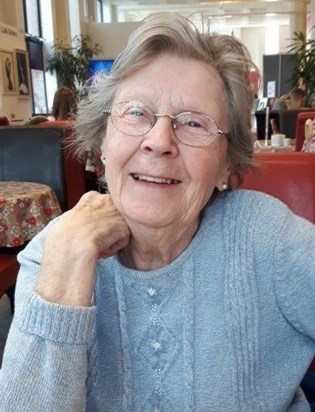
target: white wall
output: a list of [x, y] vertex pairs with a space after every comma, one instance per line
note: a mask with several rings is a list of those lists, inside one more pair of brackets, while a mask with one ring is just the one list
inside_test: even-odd
[[[104, 54], [103, 56], [97, 56], [100, 58], [104, 57], [109, 59], [116, 58], [126, 45], [129, 36], [136, 28], [140, 24], [137, 22], [126, 22], [122, 23], [90, 23], [86, 25], [86, 32], [92, 37], [95, 42], [99, 42], [103, 48]], [[263, 54], [265, 54], [265, 27], [259, 27], [257, 28], [242, 28], [237, 32], [237, 36], [245, 45], [248, 49], [255, 64], [262, 70]]]
[[241, 39], [242, 43], [246, 46], [250, 54], [253, 61], [258, 67], [260, 71], [262, 71], [263, 63], [263, 54], [265, 54], [265, 27], [257, 27], [255, 28], [251, 27], [248, 28], [242, 28], [241, 33]]
[[17, 26], [17, 15], [16, 10], [18, 5], [16, 4], [16, 0], [1, 0], [0, 13], [0, 21], [10, 25], [13, 26]]
[[[32, 110], [31, 99], [19, 99], [18, 94], [12, 95], [4, 95], [1, 87], [0, 102], [0, 114], [7, 116], [10, 121], [24, 121], [29, 118]], [[14, 55], [15, 48], [16, 49], [26, 50], [23, 30], [13, 26], [0, 22], [0, 49], [3, 49], [13, 53], [13, 61], [15, 64]], [[15, 66], [14, 74], [16, 90], [17, 89], [16, 68]], [[3, 70], [1, 70], [1, 76], [3, 79], [4, 75]]]
[[292, 42], [293, 33], [291, 32], [290, 27], [289, 25], [280, 25], [279, 28], [279, 53], [288, 53], [289, 47]]
[[[24, 37], [24, 20], [22, 2], [21, 0], [0, 0], [0, 48], [12, 52], [16, 49], [26, 50], [26, 47]], [[19, 99], [17, 94], [15, 95], [3, 95], [1, 88], [0, 95], [0, 115], [3, 115], [7, 116], [9, 120], [19, 120], [26, 121], [30, 116], [32, 109], [31, 99]], [[1, 76], [3, 76], [1, 71]]]
[[88, 34], [92, 37], [94, 42], [99, 42], [102, 48], [103, 48], [104, 56], [99, 55], [98, 58], [104, 57], [107, 59], [112, 59], [116, 58], [121, 51], [125, 48], [129, 35], [134, 31], [139, 24], [138, 22], [124, 22], [122, 23], [91, 23], [86, 25], [87, 34]]

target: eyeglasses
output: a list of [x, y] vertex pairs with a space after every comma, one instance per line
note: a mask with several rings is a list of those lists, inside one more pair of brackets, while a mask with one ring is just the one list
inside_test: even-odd
[[213, 143], [217, 136], [224, 135], [228, 138], [229, 134], [220, 130], [214, 120], [205, 114], [193, 111], [189, 111], [180, 113], [175, 116], [165, 113], [155, 113], [147, 106], [140, 102], [134, 101], [119, 102], [110, 109], [104, 111], [105, 114], [110, 115], [112, 123], [116, 129], [125, 134], [131, 136], [142, 136], [149, 132], [154, 127], [159, 117], [169, 117], [171, 120], [172, 128], [177, 139], [185, 145], [198, 147], [207, 146]]

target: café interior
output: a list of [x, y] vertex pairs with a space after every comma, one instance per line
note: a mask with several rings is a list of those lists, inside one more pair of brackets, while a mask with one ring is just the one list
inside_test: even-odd
[[[315, 0], [273, 0], [244, 1], [183, 0], [173, 1], [67, 0], [0, 0], [0, 59], [1, 63], [0, 120], [0, 342], [1, 359], [7, 333], [14, 313], [14, 290], [19, 268], [17, 255], [33, 237], [47, 225], [49, 221], [73, 207], [84, 193], [92, 189], [104, 193], [106, 188], [98, 183], [98, 177], [102, 172], [95, 157], [87, 155], [86, 159], [76, 159], [63, 143], [71, 134], [75, 120], [51, 118], [54, 95], [58, 87], [57, 74], [46, 71], [45, 64], [55, 42], [61, 40], [69, 45], [75, 36], [87, 35], [101, 46], [102, 51], [90, 61], [113, 62], [125, 45], [129, 35], [146, 15], [156, 11], [171, 11], [181, 13], [206, 30], [212, 30], [234, 35], [242, 41], [248, 49], [258, 69], [250, 74], [255, 100], [251, 115], [254, 155], [262, 166], [260, 175], [247, 174], [241, 187], [265, 192], [282, 200], [297, 214], [315, 223], [315, 97], [298, 108], [288, 107], [274, 111], [272, 107], [276, 99], [289, 100], [291, 90], [296, 86], [291, 80], [294, 62], [287, 60], [294, 32], [301, 32], [309, 39], [315, 39]], [[315, 411], [315, 359], [303, 381], [303, 389]], [[43, 123], [33, 124], [30, 120], [37, 117], [47, 117]]]

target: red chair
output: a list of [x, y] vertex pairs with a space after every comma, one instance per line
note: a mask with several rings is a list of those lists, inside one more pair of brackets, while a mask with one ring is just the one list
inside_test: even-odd
[[313, 119], [315, 116], [315, 111], [304, 111], [306, 112], [302, 112], [298, 113], [297, 117], [296, 128], [295, 139], [296, 137], [295, 150], [297, 151], [301, 151], [303, 146], [305, 135], [304, 128], [305, 122], [308, 118]]
[[5, 116], [0, 116], [0, 126], [9, 126], [10, 124], [8, 118]]
[[257, 175], [249, 172], [245, 177], [242, 187], [261, 191], [269, 194], [279, 199], [285, 203], [297, 214], [315, 223], [315, 153], [293, 152], [277, 152], [273, 153], [261, 152], [255, 154], [255, 158], [262, 164], [261, 170], [257, 171]]
[[[288, 205], [296, 214], [309, 220], [315, 224], [315, 153], [295, 152], [283, 152], [267, 153], [262, 152], [255, 154], [255, 158], [262, 164], [261, 169], [257, 175], [250, 173], [246, 174], [243, 184], [240, 186], [243, 188], [257, 190], [271, 195], [279, 199]], [[313, 382], [315, 373], [315, 357], [305, 378]], [[305, 387], [305, 393], [310, 390], [313, 394], [315, 390], [314, 383], [310, 389]], [[310, 112], [306, 115], [310, 116]], [[303, 133], [304, 131], [304, 123], [303, 125]]]
[[0, 254], [0, 298], [5, 294], [7, 290], [15, 284], [19, 268], [19, 264], [17, 260], [16, 255], [12, 254]]
[[0, 298], [6, 293], [10, 299], [11, 308], [11, 312], [14, 313], [14, 293], [15, 285], [19, 269], [19, 264], [17, 260], [16, 255], [12, 254], [0, 254]]

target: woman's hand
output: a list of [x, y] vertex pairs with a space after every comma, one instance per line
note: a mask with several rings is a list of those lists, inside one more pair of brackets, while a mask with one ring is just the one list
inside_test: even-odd
[[111, 256], [128, 244], [130, 232], [126, 222], [114, 205], [110, 196], [91, 191], [84, 194], [76, 206], [62, 215], [60, 219], [52, 228], [48, 234], [45, 242], [40, 272], [37, 284], [36, 290], [43, 298], [56, 303], [77, 306], [90, 306], [94, 284], [94, 275], [97, 258]]

